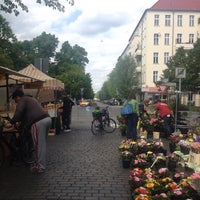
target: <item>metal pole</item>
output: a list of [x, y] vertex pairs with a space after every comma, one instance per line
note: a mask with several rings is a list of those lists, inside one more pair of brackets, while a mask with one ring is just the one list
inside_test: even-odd
[[176, 133], [177, 125], [177, 113], [178, 99], [178, 92], [176, 90], [176, 100], [175, 113], [175, 131]]

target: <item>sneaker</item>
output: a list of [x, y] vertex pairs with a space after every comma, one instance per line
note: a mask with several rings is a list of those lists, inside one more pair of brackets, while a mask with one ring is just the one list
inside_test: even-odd
[[64, 132], [70, 132], [72, 130], [70, 129], [65, 129]]
[[39, 168], [35, 166], [32, 166], [30, 169], [32, 173], [40, 173], [38, 174], [43, 173], [46, 171], [43, 169]]
[[38, 169], [37, 172], [38, 173], [40, 174], [45, 172], [45, 170], [43, 169]]
[[30, 170], [32, 173], [36, 173], [38, 169], [36, 166], [32, 166], [31, 165]]

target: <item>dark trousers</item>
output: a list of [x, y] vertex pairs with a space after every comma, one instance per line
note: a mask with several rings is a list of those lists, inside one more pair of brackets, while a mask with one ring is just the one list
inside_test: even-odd
[[71, 119], [71, 113], [66, 114], [68, 115], [62, 115], [62, 122], [63, 130], [70, 129]]
[[167, 115], [163, 117], [164, 122], [164, 126], [165, 136], [167, 138], [170, 136], [171, 132], [171, 116], [167, 116]]
[[126, 135], [127, 139], [132, 139], [136, 141], [137, 139], [137, 129], [138, 115], [135, 113], [132, 114], [127, 116], [127, 130]]

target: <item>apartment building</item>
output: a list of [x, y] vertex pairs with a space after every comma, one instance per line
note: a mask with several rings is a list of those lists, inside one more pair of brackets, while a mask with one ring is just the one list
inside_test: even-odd
[[193, 45], [200, 36], [200, 0], [158, 0], [150, 9], [146, 9], [137, 25], [132, 34], [125, 49], [121, 55], [119, 59], [125, 55], [129, 55], [133, 56], [135, 60], [137, 65], [137, 69], [141, 91], [145, 92], [158, 91], [154, 83], [160, 79], [163, 70], [166, 69], [166, 64], [170, 57], [174, 55], [179, 47], [184, 47], [184, 49], [189, 49], [193, 48]]

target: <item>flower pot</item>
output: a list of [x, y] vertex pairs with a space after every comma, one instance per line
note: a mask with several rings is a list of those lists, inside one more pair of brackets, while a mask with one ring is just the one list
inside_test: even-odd
[[126, 130], [121, 130], [121, 136], [125, 137], [126, 135]]
[[131, 159], [127, 158], [123, 158], [122, 160], [122, 164], [123, 168], [130, 168]]
[[180, 145], [180, 149], [183, 154], [185, 155], [189, 154], [190, 150], [190, 148], [186, 147], [187, 146]]
[[176, 144], [172, 142], [171, 143], [170, 141], [169, 146], [170, 153], [173, 153], [176, 149]]
[[168, 163], [168, 167], [169, 171], [174, 172], [176, 171], [177, 163], [177, 161], [171, 160], [169, 160]]

